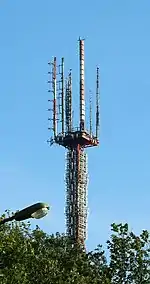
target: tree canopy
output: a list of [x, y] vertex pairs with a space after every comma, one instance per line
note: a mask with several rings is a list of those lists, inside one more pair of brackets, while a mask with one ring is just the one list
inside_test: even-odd
[[68, 284], [72, 283], [85, 284], [114, 284], [126, 284], [130, 283], [135, 284], [150, 284], [150, 234], [145, 230], [138, 236], [128, 230], [128, 224], [111, 224], [112, 233], [107, 243], [108, 249], [110, 254], [109, 261], [106, 259], [105, 252], [100, 244], [94, 251], [86, 252], [80, 247], [72, 246], [68, 237], [63, 234], [56, 233], [55, 235], [49, 235], [43, 232], [38, 226], [32, 231], [30, 223], [18, 222], [14, 222], [0, 226], [0, 284], [27, 284], [31, 283], [48, 284]]

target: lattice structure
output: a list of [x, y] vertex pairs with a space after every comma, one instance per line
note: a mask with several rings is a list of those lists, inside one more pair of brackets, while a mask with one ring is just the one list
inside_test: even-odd
[[66, 211], [65, 209], [66, 217], [66, 225], [67, 231], [66, 229], [67, 234], [71, 237], [74, 242], [78, 239], [79, 242], [84, 244], [87, 234], [87, 190], [88, 180], [87, 159], [87, 155], [84, 151], [84, 148], [80, 148], [79, 144], [76, 148], [68, 150], [66, 156]]
[[84, 148], [79, 149], [78, 155], [79, 157], [79, 161], [78, 180], [78, 226], [78, 236], [80, 243], [83, 243], [84, 245], [83, 241], [85, 241], [87, 237], [87, 213], [88, 209], [87, 198], [87, 194], [88, 176], [87, 155], [84, 150]]
[[88, 210], [87, 199], [88, 174], [87, 163], [87, 155], [85, 152], [85, 148], [99, 145], [98, 134], [99, 136], [99, 68], [97, 68], [96, 83], [96, 95], [95, 118], [95, 134], [93, 134], [92, 125], [92, 95], [90, 92], [89, 121], [90, 128], [88, 131], [85, 126], [85, 98], [84, 75], [84, 40], [79, 39], [80, 67], [80, 80], [79, 84], [80, 88], [80, 92], [79, 96], [80, 98], [79, 115], [80, 119], [77, 127], [74, 127], [73, 122], [72, 92], [72, 72], [70, 71], [64, 83], [64, 59], [62, 58], [60, 66], [56, 64], [56, 58], [55, 56], [53, 62], [49, 63], [51, 70], [48, 72], [50, 77], [48, 82], [49, 84], [49, 89], [50, 97], [48, 100], [51, 105], [49, 108], [50, 115], [48, 119], [50, 122], [49, 130], [51, 131], [51, 136], [48, 141], [51, 145], [55, 143], [64, 147], [67, 149], [66, 158], [66, 171], [65, 175], [66, 191], [66, 206], [65, 210], [66, 220], [66, 233], [72, 239], [73, 243], [80, 243], [84, 246], [87, 235], [87, 214]]

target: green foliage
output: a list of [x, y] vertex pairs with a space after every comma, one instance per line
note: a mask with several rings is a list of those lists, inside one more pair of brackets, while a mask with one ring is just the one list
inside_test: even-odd
[[107, 241], [108, 247], [110, 251], [110, 267], [109, 265], [111, 276], [111, 284], [116, 283], [115, 284], [119, 283], [128, 284], [130, 283], [135, 284], [150, 284], [150, 236], [147, 231], [143, 231], [140, 236], [136, 236], [133, 232], [129, 232], [127, 224], [123, 225], [121, 224], [117, 225], [112, 223], [112, 229], [113, 233], [111, 236], [111, 240]]
[[143, 231], [139, 237], [128, 231], [128, 225], [117, 224], [112, 224], [112, 234], [110, 240], [107, 242], [110, 253], [110, 263], [107, 262], [104, 251], [100, 245], [92, 252], [85, 252], [81, 248], [76, 246], [72, 247], [69, 239], [63, 234], [56, 233], [55, 235], [49, 235], [45, 233], [37, 226], [35, 230], [31, 230], [30, 223], [20, 223], [14, 222], [0, 227], [0, 284], [27, 284], [31, 283], [48, 284], [64, 284], [76, 283], [81, 284], [114, 284], [112, 283], [126, 284], [130, 283], [135, 284], [150, 283], [150, 241], [148, 231]]

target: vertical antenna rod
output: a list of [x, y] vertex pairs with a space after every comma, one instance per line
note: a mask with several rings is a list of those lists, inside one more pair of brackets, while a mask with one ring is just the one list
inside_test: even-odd
[[71, 132], [72, 128], [72, 76], [71, 69], [69, 73], [69, 74], [66, 80], [66, 86], [65, 103], [65, 110], [66, 126], [66, 132]]
[[89, 116], [90, 130], [90, 136], [92, 136], [92, 94], [90, 90], [90, 94], [89, 105]]
[[99, 132], [100, 121], [99, 112], [99, 67], [97, 67], [97, 71], [96, 82], [96, 137], [98, 140]]
[[57, 109], [56, 102], [56, 57], [54, 57], [54, 61], [53, 72], [53, 93], [54, 97], [53, 102], [53, 122], [54, 138], [55, 138], [57, 134], [57, 124], [56, 111], [57, 113], [56, 107]]
[[69, 132], [69, 117], [68, 112], [69, 114], [68, 99], [68, 92], [69, 94], [68, 89], [68, 76], [65, 80], [65, 133]]
[[68, 80], [68, 94], [69, 96], [68, 95], [69, 103], [69, 130], [71, 133], [72, 129], [72, 71], [71, 68], [69, 73]]
[[62, 106], [62, 134], [64, 134], [64, 58], [62, 58], [62, 62], [61, 67], [62, 71], [61, 69], [61, 75], [62, 79], [61, 77], [62, 85], [62, 95], [61, 100], [62, 98], [62, 104], [61, 102]]
[[80, 56], [80, 131], [84, 131], [85, 125], [85, 102], [84, 85], [84, 40], [79, 39]]

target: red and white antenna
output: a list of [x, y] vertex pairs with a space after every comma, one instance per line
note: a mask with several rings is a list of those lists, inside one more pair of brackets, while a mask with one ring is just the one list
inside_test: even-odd
[[85, 127], [85, 98], [84, 81], [84, 40], [79, 38], [79, 42], [80, 56], [80, 131], [84, 131]]

